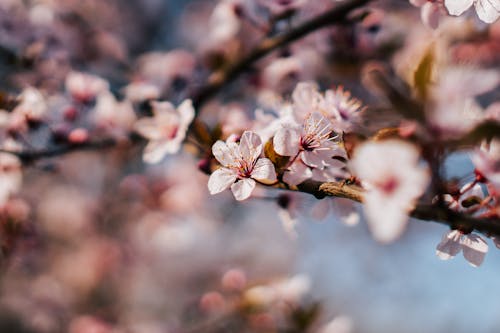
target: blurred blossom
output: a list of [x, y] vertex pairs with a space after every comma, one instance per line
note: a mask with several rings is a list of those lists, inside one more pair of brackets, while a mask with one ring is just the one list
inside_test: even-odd
[[96, 98], [96, 96], [109, 90], [109, 84], [103, 79], [99, 77], [92, 75], [79, 72], [70, 72], [66, 78], [65, 85], [66, 89], [75, 100], [83, 103], [91, 101]]
[[138, 58], [136, 74], [138, 79], [157, 86], [161, 95], [173, 88], [178, 89], [177, 85], [183, 88], [182, 85], [187, 85], [191, 80], [195, 70], [196, 64], [195, 57], [188, 51], [180, 49], [176, 49], [165, 53], [157, 52], [146, 53]]
[[346, 316], [336, 316], [336, 317], [320, 329], [319, 333], [349, 333], [353, 331], [353, 324], [352, 319]]
[[360, 178], [367, 191], [365, 196], [363, 209], [366, 215], [367, 221], [375, 239], [384, 243], [388, 243], [397, 239], [405, 229], [408, 218], [408, 214], [413, 208], [417, 200], [424, 192], [431, 179], [427, 169], [419, 164], [419, 153], [416, 147], [406, 142], [391, 140], [393, 141], [372, 142], [364, 143], [356, 149], [350, 165], [355, 175]]
[[185, 137], [189, 126], [195, 115], [191, 100], [185, 100], [176, 108], [169, 102], [151, 102], [154, 116], [140, 119], [135, 124], [135, 130], [144, 137], [150, 140], [144, 151], [143, 158], [147, 163], [155, 163], [159, 162], [164, 158], [166, 154], [172, 154], [178, 152]]

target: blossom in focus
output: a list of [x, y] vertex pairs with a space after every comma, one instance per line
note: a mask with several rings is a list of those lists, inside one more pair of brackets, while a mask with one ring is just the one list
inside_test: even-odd
[[427, 169], [419, 164], [419, 153], [417, 148], [411, 144], [397, 140], [388, 140], [377, 142], [368, 142], [361, 145], [355, 150], [351, 165], [352, 171], [362, 182], [367, 191], [364, 198], [364, 209], [369, 227], [376, 240], [385, 243], [391, 242], [398, 238], [404, 230], [408, 219], [408, 214], [415, 204], [417, 199], [422, 195], [428, 185], [430, 176]]
[[492, 23], [497, 20], [500, 15], [500, 0], [444, 0], [444, 4], [450, 15], [458, 16], [462, 14], [474, 4], [475, 9], [477, 14], [480, 19], [486, 23]]
[[145, 149], [143, 157], [144, 161], [148, 163], [157, 163], [167, 154], [172, 154], [178, 152], [185, 137], [189, 126], [194, 117], [195, 113], [191, 100], [186, 100], [179, 105], [177, 109], [169, 102], [151, 102], [153, 112], [154, 116], [143, 118], [137, 121], [135, 125], [135, 130], [141, 135], [150, 141]]
[[274, 166], [269, 159], [260, 157], [262, 150], [262, 142], [260, 137], [256, 134], [246, 130], [242, 135], [239, 144], [229, 141], [224, 142], [220, 140], [215, 143], [212, 148], [213, 155], [222, 166], [211, 174], [208, 183], [208, 188], [211, 194], [216, 194], [230, 188], [237, 201], [246, 199], [250, 196], [256, 185], [256, 180], [262, 182], [273, 182], [277, 180]]
[[475, 234], [465, 234], [458, 230], [451, 230], [453, 231], [446, 232], [436, 249], [436, 254], [440, 259], [445, 260], [453, 258], [461, 251], [463, 251], [464, 258], [474, 267], [481, 265], [488, 250], [488, 246], [485, 240], [484, 240], [479, 236]]
[[293, 162], [289, 169], [284, 175], [284, 181], [291, 185], [296, 185], [308, 178], [313, 176], [312, 172], [309, 168], [322, 170], [326, 168], [331, 172], [333, 176], [342, 177], [345, 173], [341, 170], [344, 166], [344, 163], [332, 157], [337, 156], [345, 156], [344, 152], [337, 142], [333, 142], [337, 138], [333, 134], [333, 128], [330, 122], [319, 113], [311, 113], [305, 120], [302, 126], [284, 126], [277, 131], [273, 139], [273, 145], [275, 150], [279, 155], [292, 157]]

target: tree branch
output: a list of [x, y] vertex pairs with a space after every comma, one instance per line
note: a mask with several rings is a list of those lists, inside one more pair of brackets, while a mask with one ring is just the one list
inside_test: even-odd
[[[411, 217], [428, 222], [436, 222], [447, 225], [453, 229], [458, 229], [465, 232], [477, 231], [489, 236], [500, 236], [500, 218], [478, 218], [464, 213], [453, 211], [447, 208], [432, 204], [419, 204], [410, 214]], [[331, 197], [337, 197], [346, 198], [358, 202], [363, 202], [363, 196], [364, 192], [362, 188], [356, 185], [348, 184], [344, 182], [328, 182], [324, 183], [310, 180], [298, 185], [295, 190], [302, 192], [311, 194], [318, 198]]]
[[237, 62], [218, 72], [212, 74], [207, 85], [200, 89], [193, 99], [193, 104], [198, 113], [201, 105], [218, 93], [223, 87], [234, 80], [252, 64], [280, 47], [291, 43], [301, 38], [310, 33], [330, 25], [338, 24], [345, 20], [347, 14], [353, 10], [366, 4], [372, 0], [352, 0], [339, 3], [333, 8], [323, 14], [312, 19], [294, 28], [283, 34], [266, 38], [259, 43], [249, 54]]

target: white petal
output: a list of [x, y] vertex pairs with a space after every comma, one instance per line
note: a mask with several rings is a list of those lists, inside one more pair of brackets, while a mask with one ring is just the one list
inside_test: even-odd
[[163, 140], [157, 141], [150, 141], [145, 148], [143, 154], [143, 158], [144, 162], [152, 164], [160, 162], [170, 150], [170, 146], [166, 144], [167, 142]]
[[313, 168], [323, 168], [327, 160], [327, 159], [331, 159], [331, 156], [327, 157], [326, 157], [324, 152], [315, 150], [311, 151], [303, 151], [299, 154], [303, 162], [307, 165]]
[[273, 182], [277, 180], [275, 169], [273, 164], [270, 159], [264, 158], [260, 158], [256, 163], [253, 169], [250, 177], [260, 181], [269, 181]]
[[180, 104], [177, 109], [180, 115], [181, 121], [181, 127], [186, 128], [187, 128], [193, 119], [195, 115], [195, 111], [193, 107], [192, 102], [189, 98]]
[[231, 190], [235, 198], [239, 201], [247, 199], [250, 196], [256, 185], [256, 182], [252, 179], [248, 178], [244, 178], [235, 183], [231, 186]]
[[221, 192], [228, 188], [236, 181], [237, 177], [236, 173], [232, 170], [225, 168], [219, 168], [211, 174], [208, 183], [208, 188], [211, 194], [216, 194]]
[[475, 3], [475, 8], [478, 16], [483, 22], [488, 23], [492, 23], [498, 19], [500, 15], [500, 2], [497, 0], [477, 0]]
[[161, 138], [162, 134], [158, 125], [158, 123], [155, 118], [147, 117], [145, 118], [140, 119], [135, 123], [134, 127], [135, 131], [145, 138], [149, 139], [150, 140], [156, 140]]
[[399, 205], [399, 204], [387, 199], [386, 197], [375, 191], [366, 192], [365, 199], [364, 210], [369, 227], [373, 235], [374, 239], [382, 243], [389, 243], [394, 241], [404, 232], [408, 219], [407, 210]]
[[220, 163], [224, 166], [227, 166], [235, 163], [236, 154], [235, 150], [236, 146], [231, 146], [227, 145], [224, 141], [218, 140], [212, 147], [212, 152], [214, 156], [217, 160]]
[[439, 24], [440, 12], [440, 6], [434, 3], [428, 2], [422, 7], [421, 12], [421, 18], [424, 24], [429, 27], [436, 30]]
[[465, 258], [472, 266], [477, 267], [481, 265], [488, 250], [488, 246], [485, 240], [477, 235], [473, 234], [469, 234], [464, 236], [461, 242], [463, 251], [463, 254]]
[[259, 135], [253, 132], [245, 131], [242, 135], [239, 146], [239, 151], [243, 159], [248, 162], [254, 161], [258, 159], [262, 151], [262, 141]]
[[277, 131], [273, 139], [273, 143], [274, 149], [279, 155], [284, 156], [294, 156], [298, 153], [299, 149], [300, 133], [295, 129], [286, 127], [288, 128], [282, 128]]
[[465, 12], [473, 3], [473, 0], [444, 0], [445, 7], [446, 7], [450, 15], [458, 16]]
[[460, 241], [462, 235], [460, 231], [456, 230], [451, 230], [453, 231], [446, 232], [441, 241], [436, 248], [436, 254], [439, 258], [443, 260], [447, 260], [453, 258], [459, 253], [462, 248]]
[[318, 92], [317, 87], [314, 83], [306, 82], [301, 82], [297, 84], [297, 85], [292, 94], [292, 98], [295, 110], [300, 114], [304, 115], [314, 110], [318, 105], [322, 98], [320, 93]]
[[291, 186], [295, 186], [312, 177], [312, 173], [311, 169], [301, 162], [297, 161], [290, 166], [289, 170], [284, 173], [283, 177], [283, 181]]

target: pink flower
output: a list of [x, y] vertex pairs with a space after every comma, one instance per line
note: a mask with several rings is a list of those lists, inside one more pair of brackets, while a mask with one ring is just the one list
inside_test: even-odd
[[143, 157], [144, 161], [148, 163], [157, 163], [167, 154], [172, 154], [178, 152], [185, 137], [188, 128], [195, 115], [191, 100], [186, 100], [181, 103], [177, 109], [169, 102], [151, 102], [153, 109], [154, 116], [141, 119], [136, 122], [135, 129], [139, 134], [149, 140], [149, 142], [145, 149]]
[[500, 1], [496, 0], [444, 0], [444, 4], [450, 15], [458, 16], [462, 14], [474, 4], [475, 9], [477, 14], [480, 19], [486, 23], [492, 23], [497, 20], [500, 15]]
[[327, 90], [325, 93], [323, 111], [327, 117], [331, 120], [336, 131], [349, 132], [352, 130], [353, 125], [359, 123], [361, 117], [361, 113], [364, 109], [361, 102], [357, 99], [352, 97], [349, 91], [344, 90], [343, 86], [338, 86], [336, 90]]
[[370, 142], [362, 144], [355, 150], [351, 165], [353, 172], [361, 179], [367, 190], [364, 199], [364, 209], [368, 224], [376, 240], [386, 243], [394, 241], [404, 231], [408, 218], [408, 214], [415, 204], [417, 199], [425, 190], [429, 182], [428, 170], [419, 164], [419, 153], [416, 147], [406, 142], [394, 140], [377, 142]]
[[66, 89], [71, 95], [74, 99], [83, 102], [87, 102], [94, 99], [98, 94], [105, 92], [109, 90], [109, 84], [103, 79], [97, 76], [92, 75], [78, 72], [71, 72], [67, 75], [65, 83]]
[[440, 259], [445, 260], [453, 258], [461, 251], [463, 251], [464, 258], [474, 267], [481, 265], [488, 250], [488, 245], [482, 238], [475, 234], [465, 234], [458, 230], [452, 230], [444, 234], [442, 241], [438, 245], [436, 249], [436, 254]]
[[439, 19], [442, 13], [445, 12], [444, 7], [443, 0], [410, 0], [411, 4], [417, 7], [421, 7], [421, 18], [423, 23], [427, 26], [433, 29], [437, 28], [439, 24]]
[[276, 175], [274, 166], [270, 160], [266, 158], [260, 158], [262, 150], [262, 142], [260, 137], [256, 134], [249, 131], [245, 131], [242, 136], [239, 143], [218, 141], [213, 145], [212, 150], [214, 156], [217, 160], [223, 166], [211, 174], [208, 183], [208, 188], [211, 194], [216, 194], [221, 192], [230, 187], [235, 198], [240, 201], [246, 199], [250, 196], [256, 185], [256, 180], [260, 182], [272, 182], [276, 181]]
[[305, 120], [302, 126], [284, 126], [277, 131], [273, 139], [274, 150], [280, 155], [285, 156], [291, 156], [293, 162], [290, 166], [289, 170], [284, 173], [284, 181], [291, 185], [296, 185], [305, 180], [313, 176], [313, 172], [310, 168], [322, 170], [326, 169], [334, 176], [341, 177], [346, 174], [341, 170], [345, 165], [332, 157], [337, 156], [346, 156], [343, 150], [337, 142], [333, 142], [337, 137], [333, 135], [333, 129], [330, 122], [319, 113], [311, 113]]

